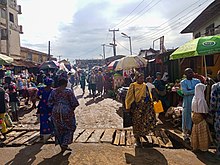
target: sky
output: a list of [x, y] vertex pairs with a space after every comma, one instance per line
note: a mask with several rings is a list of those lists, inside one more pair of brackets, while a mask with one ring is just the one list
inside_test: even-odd
[[[192, 34], [180, 34], [181, 31], [207, 7], [214, 0], [127, 0], [43, 0], [18, 0], [17, 2], [22, 8], [22, 13], [19, 17], [19, 24], [23, 26], [24, 34], [21, 34], [21, 46], [48, 53], [48, 41], [51, 41], [51, 54], [58, 59], [67, 59], [72, 62], [76, 59], [90, 59], [103, 58], [103, 49], [102, 44], [108, 45], [113, 42], [113, 33], [108, 29], [120, 29], [116, 32], [117, 55], [126, 55], [130, 54], [129, 47], [129, 38], [123, 37], [121, 33], [124, 33], [131, 38], [133, 54], [138, 54], [141, 49], [148, 49], [153, 47], [153, 42], [155, 39], [155, 49], [159, 49], [159, 43], [158, 38], [164, 35], [165, 49], [177, 48], [192, 38]], [[112, 47], [105, 46], [106, 57], [113, 56]]]

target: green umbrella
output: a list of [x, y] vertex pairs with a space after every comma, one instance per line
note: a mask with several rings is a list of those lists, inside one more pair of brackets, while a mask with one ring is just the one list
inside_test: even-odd
[[208, 36], [200, 37], [190, 41], [185, 44], [181, 46], [175, 51], [171, 54], [170, 59], [173, 60], [183, 58], [192, 57], [196, 56], [209, 55], [213, 54], [220, 53], [220, 35], [216, 35], [214, 36]]
[[205, 70], [205, 75], [207, 78], [207, 72], [205, 55], [209, 55], [213, 54], [220, 53], [220, 35], [217, 35], [213, 36], [206, 36], [197, 38], [188, 42], [181, 46], [175, 51], [171, 54], [170, 59], [171, 60], [173, 60], [183, 58], [198, 56], [204, 56]]
[[9, 64], [13, 62], [13, 58], [10, 57], [6, 55], [0, 54], [0, 65], [2, 65]]

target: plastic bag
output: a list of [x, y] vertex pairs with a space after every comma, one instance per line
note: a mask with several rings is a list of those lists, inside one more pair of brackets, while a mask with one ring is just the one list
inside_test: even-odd
[[154, 109], [155, 113], [159, 113], [164, 112], [163, 105], [162, 107], [162, 103], [159, 99], [158, 103], [157, 101], [154, 101]]

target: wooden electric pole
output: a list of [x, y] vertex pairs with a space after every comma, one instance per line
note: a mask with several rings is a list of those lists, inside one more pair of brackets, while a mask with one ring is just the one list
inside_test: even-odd
[[115, 57], [116, 55], [116, 48], [117, 44], [116, 46], [115, 32], [118, 31], [119, 31], [119, 29], [115, 30], [116, 29], [110, 30], [109, 28], [109, 32], [113, 32], [113, 44], [111, 44], [113, 47], [113, 52]]

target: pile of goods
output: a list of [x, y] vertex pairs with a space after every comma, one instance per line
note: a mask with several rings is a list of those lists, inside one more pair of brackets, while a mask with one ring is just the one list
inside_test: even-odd
[[173, 127], [176, 127], [181, 126], [182, 120], [182, 115], [183, 107], [170, 107], [167, 111], [165, 115], [165, 116], [167, 119], [167, 121], [170, 121], [173, 125]]

